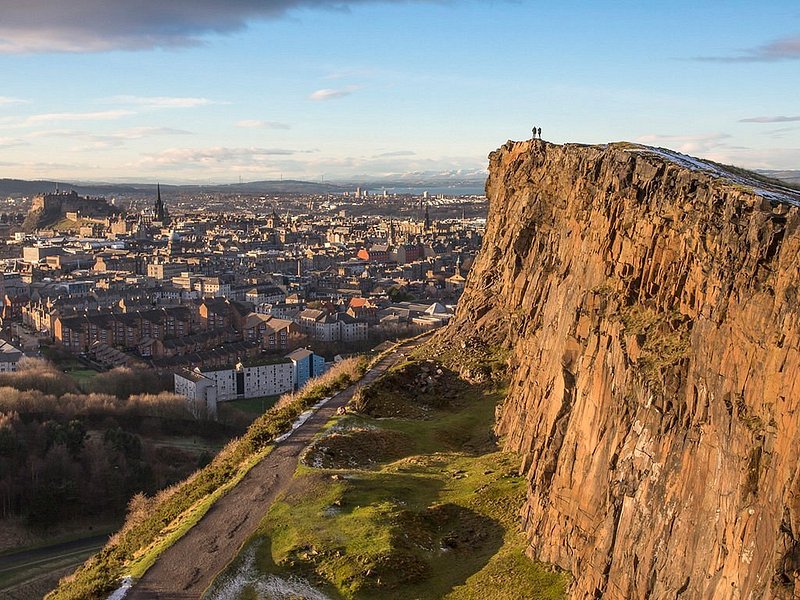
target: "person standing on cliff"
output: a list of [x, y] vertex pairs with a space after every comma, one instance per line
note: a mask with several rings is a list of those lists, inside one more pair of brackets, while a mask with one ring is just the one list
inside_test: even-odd
[[538, 137], [541, 141], [541, 129], [539, 126], [538, 131]]
[[532, 139], [535, 140], [537, 135], [537, 127], [534, 126], [532, 129]]

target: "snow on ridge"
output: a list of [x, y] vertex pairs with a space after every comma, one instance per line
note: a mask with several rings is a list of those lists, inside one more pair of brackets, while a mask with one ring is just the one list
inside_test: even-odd
[[309, 409], [300, 414], [293, 423], [289, 431], [275, 438], [274, 443], [281, 443], [287, 439], [312, 416], [334, 396], [324, 398]]
[[756, 194], [770, 201], [785, 203], [795, 206], [800, 206], [800, 192], [780, 185], [774, 185], [745, 177], [729, 171], [715, 164], [669, 149], [646, 146], [638, 146], [625, 149], [630, 152], [655, 155], [693, 171], [699, 171], [707, 174], [715, 178], [720, 178], [749, 188]]

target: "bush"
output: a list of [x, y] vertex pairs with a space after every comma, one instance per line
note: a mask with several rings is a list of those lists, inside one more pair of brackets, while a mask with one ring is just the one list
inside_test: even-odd
[[51, 363], [45, 360], [25, 357], [18, 362], [18, 371], [0, 374], [0, 387], [9, 387], [24, 391], [35, 390], [56, 396], [79, 391], [73, 379], [58, 369]]
[[168, 380], [156, 371], [123, 367], [117, 367], [107, 372], [98, 374], [87, 384], [88, 392], [110, 394], [122, 399], [138, 394], [157, 394], [171, 389], [171, 378]]

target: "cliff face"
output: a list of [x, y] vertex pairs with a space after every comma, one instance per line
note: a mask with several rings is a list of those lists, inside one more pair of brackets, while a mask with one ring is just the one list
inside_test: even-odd
[[522, 469], [530, 484], [522, 516], [532, 556], [573, 572], [575, 598], [755, 598], [800, 596], [800, 337], [798, 297], [800, 286], [800, 210], [793, 205], [800, 197], [786, 191], [669, 152], [621, 144], [601, 147], [559, 146], [537, 141], [508, 144], [490, 156], [489, 215], [486, 237], [449, 335], [510, 344], [512, 377], [509, 397], [499, 412], [498, 429], [507, 447], [523, 454]]

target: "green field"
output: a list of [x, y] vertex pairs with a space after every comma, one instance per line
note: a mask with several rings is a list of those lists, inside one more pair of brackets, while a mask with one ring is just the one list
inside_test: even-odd
[[76, 368], [67, 371], [67, 374], [74, 379], [81, 389], [85, 389], [85, 385], [97, 376], [98, 372], [92, 369], [82, 368]]
[[252, 415], [259, 415], [265, 412], [275, 404], [280, 396], [276, 395], [277, 396], [271, 396], [255, 398], [236, 400], [226, 402], [223, 404], [231, 406], [245, 413]]
[[308, 451], [288, 493], [272, 506], [260, 527], [228, 572], [217, 580], [206, 597], [254, 599], [267, 596], [277, 586], [292, 597], [377, 600], [382, 599], [564, 599], [568, 576], [531, 561], [524, 554], [526, 542], [517, 524], [527, 485], [516, 473], [517, 457], [498, 450], [492, 430], [495, 406], [505, 397], [503, 389], [472, 387], [446, 372], [434, 390], [425, 394], [410, 391], [414, 377], [399, 370], [374, 387], [380, 394], [358, 414], [335, 419]]

